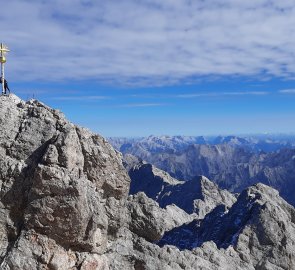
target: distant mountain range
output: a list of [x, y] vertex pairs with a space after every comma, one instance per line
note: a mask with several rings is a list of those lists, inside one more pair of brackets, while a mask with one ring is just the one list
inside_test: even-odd
[[[167, 172], [173, 177], [179, 180], [189, 180], [199, 175], [203, 175], [219, 185], [222, 188], [234, 192], [239, 192], [251, 185], [255, 184], [259, 182], [269, 185], [279, 190], [282, 197], [295, 206], [295, 160], [294, 137], [290, 136], [279, 136], [272, 138], [243, 138], [231, 136], [227, 137], [206, 138], [202, 137], [187, 137], [179, 136], [173, 137], [165, 136], [159, 137], [151, 136], [143, 139], [110, 139], [111, 143], [124, 154], [126, 163], [130, 163], [135, 164], [133, 156], [133, 163], [130, 154], [155, 166]], [[268, 151], [271, 149], [276, 149], [273, 151]]]
[[215, 137], [211, 136], [156, 136], [152, 135], [147, 137], [132, 138], [116, 137], [112, 137], [108, 138], [109, 141], [115, 148], [123, 153], [130, 153], [134, 155], [142, 156], [145, 152], [149, 153], [170, 152], [175, 152], [183, 150], [192, 144], [209, 145], [225, 144], [233, 146], [238, 146], [246, 149], [252, 152], [270, 152], [279, 150], [285, 148], [295, 148], [295, 135], [283, 135], [257, 135], [241, 137], [237, 136], [219, 136]]

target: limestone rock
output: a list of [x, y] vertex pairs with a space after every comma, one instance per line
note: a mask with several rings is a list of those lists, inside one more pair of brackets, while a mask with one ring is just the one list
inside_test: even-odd
[[[31, 231], [39, 239], [46, 239], [40, 245], [48, 246], [53, 241], [56, 247], [65, 251], [105, 253], [108, 239], [113, 238], [127, 218], [125, 205], [129, 189], [129, 178], [122, 165], [122, 156], [117, 152], [101, 137], [83, 128], [78, 127], [67, 121], [61, 113], [46, 106], [35, 100], [24, 102], [13, 95], [0, 97], [0, 180], [1, 190], [0, 229], [1, 233], [0, 250], [0, 255], [6, 268], [10, 269], [41, 269], [37, 259], [39, 255], [34, 254], [41, 248], [32, 246], [32, 242], [27, 243]], [[98, 264], [104, 270], [103, 263], [98, 263], [96, 268], [91, 268], [89, 263], [84, 262], [81, 269], [98, 269]], [[58, 261], [58, 250], [51, 262]], [[56, 269], [68, 269], [65, 267], [56, 267]], [[11, 258], [19, 258], [20, 262]], [[46, 260], [43, 265], [50, 264]], [[29, 247], [22, 249], [21, 245]], [[68, 268], [75, 266], [76, 262]]]
[[193, 220], [193, 216], [190, 215], [181, 209], [174, 205], [170, 205], [165, 209], [160, 208], [157, 202], [147, 197], [144, 193], [141, 192], [129, 197], [127, 207], [130, 214], [130, 221], [129, 226], [130, 230], [139, 236], [144, 238], [151, 242], [158, 241], [163, 235], [165, 231], [168, 231], [185, 223]]
[[194, 213], [198, 214], [198, 218], [202, 218], [219, 204], [222, 204], [230, 207], [236, 200], [235, 196], [228, 191], [219, 189], [218, 186], [203, 176], [193, 178], [191, 181], [180, 181], [173, 178], [167, 173], [157, 168], [150, 164], [140, 162], [131, 169], [130, 169], [129, 173], [131, 180], [130, 194], [135, 194], [138, 192], [145, 192], [147, 196], [157, 201], [162, 208], [163, 208], [173, 203], [190, 214]]
[[183, 249], [192, 249], [200, 246], [209, 241], [213, 241], [218, 247], [227, 249], [233, 247], [243, 261], [248, 263], [257, 269], [293, 269], [295, 261], [295, 209], [281, 198], [276, 190], [262, 184], [258, 184], [249, 188], [242, 192], [237, 201], [228, 212], [218, 207], [205, 217], [202, 221], [198, 222], [194, 221], [190, 224], [184, 225], [167, 233], [159, 243], [160, 245], [171, 244], [178, 246]]

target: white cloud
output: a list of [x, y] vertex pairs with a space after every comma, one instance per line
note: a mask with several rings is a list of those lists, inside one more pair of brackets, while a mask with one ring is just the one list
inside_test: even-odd
[[90, 101], [103, 100], [110, 99], [110, 97], [106, 96], [59, 96], [55, 97], [49, 98], [54, 100], [69, 101], [75, 101], [73, 100], [82, 101]]
[[295, 94], [295, 89], [282, 89], [284, 90], [279, 90], [279, 93], [286, 94]]
[[209, 93], [191, 94], [181, 94], [176, 96], [176, 97], [183, 98], [190, 98], [207, 97], [211, 97], [230, 96], [243, 96], [247, 95], [252, 96], [261, 96], [268, 95], [269, 93], [265, 91], [246, 91], [244, 92], [213, 92]]
[[190, 80], [196, 76], [218, 76], [229, 75], [294, 77], [295, 71], [295, 6], [292, 0], [261, 0], [251, 1], [237, 0], [213, 1], [141, 0], [108, 1], [68, 0], [61, 1], [13, 0], [7, 1], [1, 0], [1, 37], [9, 46], [11, 50], [8, 56], [7, 75], [15, 80], [61, 80], [70, 79], [75, 80], [86, 79], [103, 80], [113, 83], [155, 85], [172, 84], [184, 80]]
[[132, 108], [145, 107], [155, 107], [164, 106], [167, 104], [159, 103], [133, 103], [133, 104], [131, 103], [129, 104], [125, 104], [117, 106], [120, 107]]

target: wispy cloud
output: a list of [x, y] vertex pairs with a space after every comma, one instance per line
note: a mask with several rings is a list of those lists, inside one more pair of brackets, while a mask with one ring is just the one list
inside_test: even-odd
[[279, 1], [273, 0], [243, 1], [245, 0], [205, 1], [198, 0], [168, 1], [151, 0], [145, 1], [128, 0], [124, 1], [109, 0], [87, 1], [83, 0], [47, 1], [30, 1], [12, 0], [5, 2], [5, 11], [1, 15], [1, 37], [11, 48], [7, 65], [9, 69], [7, 75], [15, 80], [66, 80], [94, 79], [131, 85], [159, 85], [172, 84], [198, 76], [219, 76], [230, 75], [295, 77], [294, 35], [295, 15], [294, 1], [290, 0]]
[[123, 104], [118, 106], [121, 107], [132, 108], [141, 107], [153, 107], [164, 106], [168, 104], [160, 103], [135, 103], [133, 104]]
[[199, 93], [193, 94], [181, 94], [176, 96], [176, 97], [183, 98], [190, 98], [207, 97], [211, 97], [230, 96], [248, 96], [246, 95], [253, 96], [261, 96], [268, 95], [269, 93], [265, 91], [253, 91], [249, 92], [245, 91], [247, 92], [219, 92], [207, 93], [203, 93], [197, 94]]
[[278, 91], [280, 92], [278, 93], [285, 94], [295, 94], [295, 89], [283, 89]]
[[68, 101], [92, 101], [101, 100], [110, 99], [110, 97], [108, 96], [60, 96], [58, 97], [59, 96], [55, 97], [49, 98], [53, 100]]

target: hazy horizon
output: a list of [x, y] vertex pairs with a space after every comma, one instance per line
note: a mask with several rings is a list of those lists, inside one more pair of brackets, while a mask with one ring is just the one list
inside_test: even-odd
[[161, 134], [150, 134], [146, 136], [110, 136], [107, 138], [116, 138], [120, 139], [121, 138], [132, 139], [136, 139], [152, 137], [201, 137], [207, 138], [226, 137], [237, 137], [242, 138], [251, 137], [255, 138], [264, 137], [270, 138], [285, 137], [294, 137], [295, 139], [295, 133], [259, 133], [253, 134], [255, 133], [243, 134], [234, 134], [230, 133], [228, 134], [214, 134], [204, 135], [200, 134], [194, 135], [185, 135], [177, 134], [173, 135]]

